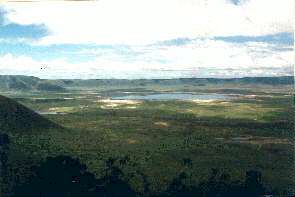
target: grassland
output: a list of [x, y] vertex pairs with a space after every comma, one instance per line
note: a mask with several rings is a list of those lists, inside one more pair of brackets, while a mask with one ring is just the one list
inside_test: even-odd
[[[207, 179], [212, 168], [217, 168], [229, 174], [232, 180], [242, 180], [247, 170], [255, 169], [262, 172], [264, 183], [278, 193], [283, 196], [293, 184], [290, 175], [292, 171], [293, 159], [293, 123], [294, 111], [291, 86], [251, 85], [238, 87], [229, 85], [225, 87], [214, 85], [204, 87], [184, 86], [157, 86], [153, 85], [142, 88], [130, 87], [101, 87], [94, 89], [83, 89], [74, 88], [63, 93], [54, 92], [50, 93], [32, 92], [5, 92], [1, 93], [18, 101], [29, 108], [40, 113], [45, 117], [63, 127], [62, 129], [38, 130], [23, 133], [7, 131], [12, 140], [12, 150], [14, 154], [10, 159], [11, 164], [22, 176], [19, 181], [26, 178], [26, 169], [33, 163], [37, 163], [49, 156], [64, 154], [80, 158], [97, 177], [101, 177], [105, 166], [105, 162], [109, 157], [129, 158], [127, 166], [116, 163], [123, 171], [126, 179], [136, 191], [143, 191], [143, 180], [139, 174], [147, 175], [150, 186], [151, 193], [158, 193], [164, 191], [173, 178], [183, 171], [189, 172], [195, 184]], [[203, 102], [199, 101], [151, 101], [129, 102], [107, 102], [110, 96], [119, 95], [126, 91], [142, 95], [158, 92], [191, 92], [196, 93], [205, 92], [224, 93], [234, 95], [233, 100]], [[189, 169], [183, 162], [187, 158], [191, 159], [193, 164]]]

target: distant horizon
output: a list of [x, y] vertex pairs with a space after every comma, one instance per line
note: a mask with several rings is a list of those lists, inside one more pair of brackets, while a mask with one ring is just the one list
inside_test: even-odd
[[33, 77], [38, 78], [44, 80], [160, 80], [185, 79], [233, 79], [252, 78], [278, 78], [287, 77], [291, 77], [295, 78], [295, 75], [291, 75], [273, 76], [252, 76], [234, 77], [229, 77], [225, 78], [217, 77], [186, 77], [168, 78], [131, 78], [133, 79], [127, 78], [42, 78], [30, 75], [10, 75], [0, 74], [0, 76], [16, 76]]

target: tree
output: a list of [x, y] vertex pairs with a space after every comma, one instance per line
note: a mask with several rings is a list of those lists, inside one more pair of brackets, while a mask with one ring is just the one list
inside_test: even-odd
[[86, 166], [80, 163], [79, 159], [74, 159], [68, 156], [58, 156], [56, 157], [48, 157], [39, 167], [34, 167], [33, 174], [34, 174], [28, 182], [16, 188], [16, 196], [25, 196], [36, 197], [34, 196], [50, 197], [54, 196], [56, 197], [79, 196], [84, 196], [88, 197], [97, 196], [98, 191], [96, 189], [97, 181], [92, 173], [86, 171]]
[[9, 180], [8, 179], [8, 157], [10, 140], [8, 135], [6, 134], [1, 134], [0, 132], [0, 194], [5, 195], [8, 193]]
[[261, 196], [264, 190], [261, 181], [261, 173], [257, 171], [253, 170], [251, 170], [246, 172], [245, 189], [247, 194], [251, 196], [256, 197]]
[[85, 197], [117, 197], [122, 196], [135, 197], [136, 193], [131, 188], [128, 184], [121, 179], [122, 171], [113, 165], [116, 160], [112, 158], [106, 161], [107, 173], [102, 179], [96, 179], [92, 173], [88, 172], [86, 166], [80, 163], [80, 159], [75, 159], [68, 156], [58, 156], [56, 157], [49, 157], [37, 167], [33, 168], [33, 175], [28, 182], [15, 188], [15, 196], [18, 197], [26, 196], [35, 197]]

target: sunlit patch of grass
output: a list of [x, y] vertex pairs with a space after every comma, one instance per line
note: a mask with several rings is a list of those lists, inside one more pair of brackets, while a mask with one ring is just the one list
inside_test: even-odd
[[253, 103], [223, 102], [212, 102], [208, 103], [202, 103], [196, 104], [186, 108], [178, 108], [179, 112], [187, 113], [191, 113], [198, 117], [214, 117], [230, 119], [245, 119], [259, 121], [264, 121], [264, 116], [277, 111], [281, 109], [277, 108], [271, 108], [257, 103]]
[[48, 111], [52, 112], [63, 113], [67, 113], [72, 112], [78, 109], [75, 108], [77, 107], [51, 107], [53, 108], [49, 108]]
[[156, 125], [160, 127], [165, 127], [163, 128], [168, 127], [169, 127], [169, 123], [167, 122], [161, 121], [157, 121], [159, 122], [154, 122], [154, 125]]
[[105, 99], [101, 99], [96, 102], [100, 104], [100, 108], [105, 109], [116, 109], [121, 108], [132, 109], [136, 109], [138, 105], [139, 105], [143, 102], [142, 101], [134, 100], [119, 100]]
[[133, 144], [138, 143], [138, 140], [129, 138], [127, 140], [128, 145], [129, 144]]

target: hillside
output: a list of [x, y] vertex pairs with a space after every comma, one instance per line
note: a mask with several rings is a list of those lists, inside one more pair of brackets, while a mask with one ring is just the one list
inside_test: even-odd
[[0, 95], [0, 130], [4, 132], [16, 131], [21, 132], [32, 131], [40, 129], [46, 129], [59, 127], [54, 123], [53, 123], [35, 112], [20, 104], [9, 98]]
[[234, 78], [225, 79], [217, 78], [186, 78], [164, 79], [135, 79], [131, 80], [125, 79], [93, 79], [83, 80], [79, 79], [71, 80], [56, 80], [60, 85], [64, 87], [86, 87], [109, 86], [138, 86], [159, 85], [170, 86], [179, 85], [183, 85], [203, 86], [212, 84], [214, 85], [218, 84], [219, 85], [225, 84], [240, 85], [254, 85], [252, 84], [260, 85], [258, 84], [265, 85], [289, 85], [294, 84], [294, 76], [283, 76], [281, 77], [256, 77]]
[[181, 86], [189, 85], [196, 86], [203, 86], [212, 84], [217, 85], [229, 84], [236, 85], [290, 85], [294, 84], [294, 76], [270, 77], [255, 77], [233, 78], [226, 79], [216, 78], [186, 78], [164, 79], [135, 79], [131, 80], [127, 79], [89, 79], [85, 80], [79, 79], [58, 79], [54, 80], [42, 79], [35, 77], [28, 76], [0, 75], [0, 91], [38, 91], [61, 92], [66, 91], [67, 88], [95, 88], [101, 86], [128, 86], [139, 87], [157, 85], [172, 86], [176, 85]]
[[5, 91], [54, 91], [62, 91], [66, 90], [62, 87], [58, 85], [53, 81], [46, 80], [40, 79], [36, 77], [27, 76], [13, 75], [0, 75], [0, 90]]

